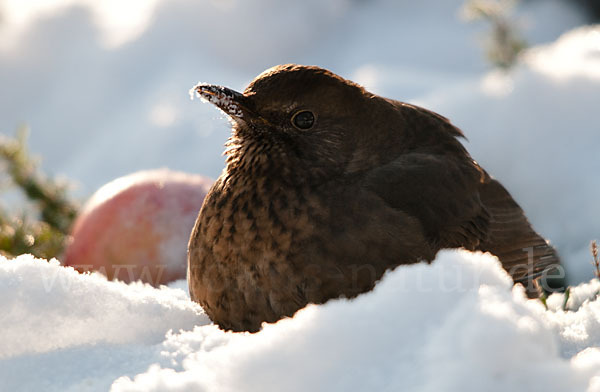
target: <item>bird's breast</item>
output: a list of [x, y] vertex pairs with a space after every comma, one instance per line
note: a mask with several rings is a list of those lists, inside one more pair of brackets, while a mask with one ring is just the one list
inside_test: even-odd
[[[313, 197], [306, 199], [303, 190], [292, 190], [263, 178], [252, 182], [228, 182], [220, 178], [206, 198], [190, 240], [189, 255], [190, 293], [193, 299], [201, 303], [212, 319], [232, 320], [247, 318], [251, 321], [254, 313], [258, 314], [256, 321], [275, 321], [283, 315], [290, 315], [308, 302], [296, 288], [302, 285], [305, 269], [297, 255], [315, 230], [315, 214], [309, 211], [318, 208]], [[241, 328], [231, 323], [231, 329]]]
[[229, 272], [237, 270], [238, 276], [249, 274], [255, 277], [271, 275], [274, 268], [290, 260], [290, 253], [314, 232], [318, 216], [314, 211], [324, 212], [317, 199], [307, 195], [303, 189], [291, 189], [266, 178], [260, 178], [252, 181], [245, 181], [228, 179], [220, 180], [207, 198], [200, 214], [190, 247], [194, 242], [202, 251], [202, 260], [222, 267]]

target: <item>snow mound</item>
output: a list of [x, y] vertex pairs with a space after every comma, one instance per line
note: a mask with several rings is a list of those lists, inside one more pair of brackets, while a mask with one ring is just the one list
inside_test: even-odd
[[[568, 340], [569, 318], [586, 318], [590, 328], [599, 327], [595, 319], [600, 313], [596, 305], [587, 312], [555, 313], [545, 311], [540, 301], [527, 301], [520, 287], [513, 289], [510, 280], [494, 256], [463, 251], [442, 251], [432, 265], [403, 266], [386, 275], [374, 291], [351, 301], [343, 300], [332, 301], [322, 306], [309, 306], [294, 317], [266, 327], [258, 334], [224, 333], [213, 326], [197, 327], [192, 331], [169, 335], [165, 341], [163, 355], [171, 360], [169, 366], [151, 365], [146, 372], [133, 377], [122, 377], [114, 382], [110, 391], [229, 391], [250, 390], [273, 391], [332, 391], [365, 390], [455, 391], [560, 390], [584, 391], [600, 378], [600, 349], [590, 348], [574, 356], [567, 354], [572, 347]], [[587, 346], [600, 344], [600, 337], [596, 334], [584, 339]]]
[[13, 261], [0, 256], [0, 323], [2, 330], [0, 337], [0, 360], [27, 354], [39, 354], [84, 345], [115, 344], [131, 343], [146, 344], [160, 343], [169, 329], [189, 329], [195, 325], [209, 323], [208, 319], [200, 307], [191, 302], [183, 290], [164, 287], [158, 290], [140, 283], [128, 285], [120, 282], [111, 282], [99, 274], [80, 274], [73, 269], [60, 266], [56, 259], [49, 262], [24, 254]]
[[550, 45], [540, 46], [529, 51], [527, 58], [531, 67], [543, 73], [558, 79], [582, 78], [589, 79], [600, 80], [600, 27], [596, 26], [586, 26], [568, 32], [561, 36], [560, 39]]
[[[312, 305], [275, 324], [268, 324], [257, 334], [223, 332], [210, 322], [183, 289], [106, 281], [100, 274], [78, 274], [73, 269], [25, 255], [13, 260], [0, 259], [0, 327], [0, 376], [2, 387], [12, 391], [42, 390], [47, 391], [237, 391], [241, 390], [288, 391], [404, 390], [417, 391], [597, 390], [600, 371], [600, 302], [595, 299], [600, 285], [597, 281], [574, 288], [567, 306], [574, 311], [562, 311], [563, 294], [550, 296], [548, 312], [538, 300], [527, 300], [521, 287], [512, 288], [511, 280], [493, 255], [456, 250], [442, 251], [431, 265], [421, 264], [400, 267], [386, 274], [375, 290], [351, 300], [339, 299], [320, 306]], [[184, 280], [173, 286], [185, 286]]]

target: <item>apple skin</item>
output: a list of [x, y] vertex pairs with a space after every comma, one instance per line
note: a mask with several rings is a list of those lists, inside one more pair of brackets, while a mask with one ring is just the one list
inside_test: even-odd
[[71, 233], [71, 238], [62, 258], [63, 265], [73, 267], [79, 271], [99, 271], [112, 280], [116, 279], [127, 282], [140, 280], [156, 287], [186, 277], [187, 263], [187, 244], [196, 218], [213, 180], [202, 176], [161, 169], [137, 172], [117, 179], [101, 187], [84, 206], [75, 221]]

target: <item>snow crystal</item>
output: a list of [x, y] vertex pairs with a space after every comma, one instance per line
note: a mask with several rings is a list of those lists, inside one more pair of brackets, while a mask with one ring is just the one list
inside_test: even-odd
[[235, 100], [233, 96], [228, 94], [219, 87], [203, 83], [199, 83], [190, 89], [190, 97], [193, 99], [194, 94], [204, 102], [209, 102], [213, 104], [226, 114], [238, 118], [243, 118], [243, 111]]

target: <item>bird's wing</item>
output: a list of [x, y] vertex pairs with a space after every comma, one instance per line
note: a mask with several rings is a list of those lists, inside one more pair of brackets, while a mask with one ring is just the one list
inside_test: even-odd
[[[470, 167], [464, 162], [445, 156], [439, 156], [428, 154], [412, 153], [407, 154], [384, 166], [373, 170], [365, 178], [365, 187], [385, 201], [391, 207], [408, 213], [421, 221], [426, 235], [436, 248], [451, 248], [460, 247], [492, 253], [499, 258], [505, 270], [512, 276], [513, 280], [524, 285], [530, 298], [537, 295], [537, 289], [532, 281], [561, 264], [558, 255], [552, 246], [533, 229], [523, 211], [505, 188], [476, 165]], [[545, 282], [551, 285], [560, 285], [561, 282]]]
[[490, 217], [480, 198], [479, 187], [486, 175], [473, 160], [445, 155], [437, 155], [426, 152], [413, 152], [401, 156], [388, 164], [372, 170], [364, 176], [364, 187], [382, 199], [391, 207], [405, 212], [415, 217], [421, 222], [427, 237], [438, 248], [464, 247], [468, 249], [475, 249], [481, 242], [486, 241]]
[[[476, 249], [490, 252], [499, 257], [503, 266], [513, 278], [514, 282], [522, 282], [530, 296], [536, 295], [536, 288], [532, 286], [532, 280], [543, 275], [545, 271], [549, 271], [559, 265], [560, 261], [556, 252], [551, 245], [532, 228], [523, 211], [504, 187], [497, 180], [490, 179], [481, 185], [480, 196], [491, 216], [488, 239], [480, 244]], [[561, 284], [561, 282], [554, 282], [554, 284]]]

